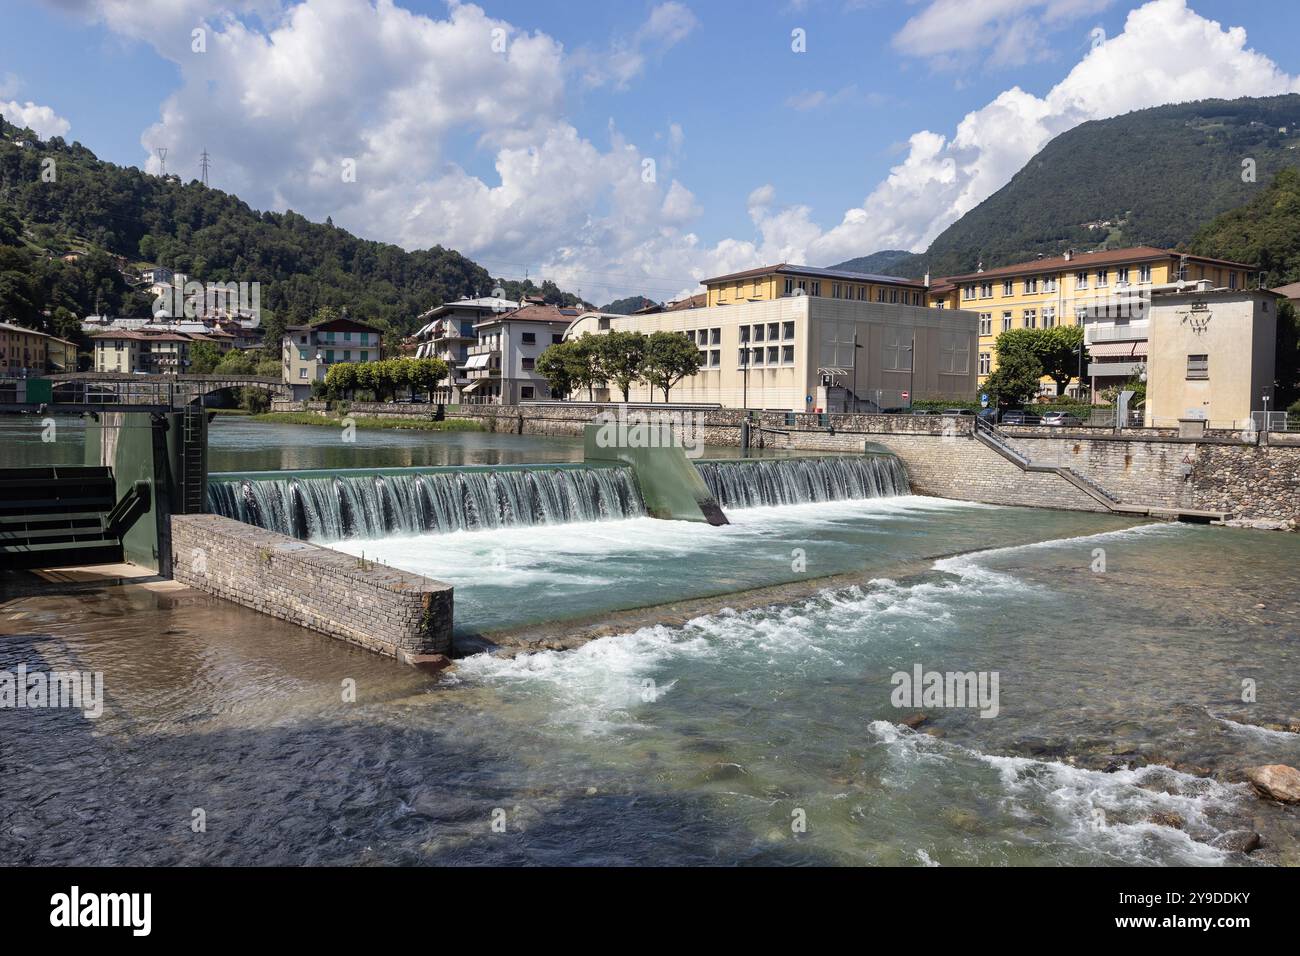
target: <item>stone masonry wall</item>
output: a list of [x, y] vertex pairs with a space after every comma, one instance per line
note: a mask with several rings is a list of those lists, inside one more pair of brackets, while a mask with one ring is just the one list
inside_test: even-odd
[[186, 585], [261, 612], [410, 663], [426, 655], [450, 653], [452, 637], [453, 587], [412, 573], [360, 562], [358, 558], [216, 515], [198, 514], [171, 517], [174, 578]]

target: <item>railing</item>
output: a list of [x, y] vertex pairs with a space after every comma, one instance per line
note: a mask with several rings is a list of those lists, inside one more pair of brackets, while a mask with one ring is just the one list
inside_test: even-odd
[[1148, 339], [1150, 332], [1149, 324], [1139, 324], [1107, 326], [1089, 326], [1086, 330], [1086, 340], [1087, 344], [1107, 342], [1117, 342], [1140, 341]]

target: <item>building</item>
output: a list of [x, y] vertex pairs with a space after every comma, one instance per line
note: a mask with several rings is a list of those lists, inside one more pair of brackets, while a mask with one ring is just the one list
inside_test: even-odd
[[362, 363], [382, 360], [382, 333], [378, 328], [347, 318], [342, 317], [318, 324], [287, 327], [282, 337], [282, 377], [284, 382], [292, 387], [294, 398], [298, 400], [310, 397], [312, 383], [324, 381], [330, 365], [341, 363]]
[[[1097, 380], [1097, 390], [1126, 380], [1124, 368], [1144, 361], [1148, 353], [1146, 312], [1153, 291], [1176, 283], [1204, 281], [1229, 290], [1244, 290], [1254, 282], [1255, 266], [1200, 257], [1147, 246], [1092, 252], [1075, 252], [941, 279], [930, 287], [928, 301], [935, 308], [963, 308], [977, 312], [979, 319], [978, 369], [981, 383], [998, 364], [994, 343], [1000, 332], [1021, 328], [1048, 328], [1058, 325], [1082, 325], [1092, 359], [1114, 364]], [[1045, 378], [1044, 394], [1055, 393], [1055, 384]]]
[[448, 379], [435, 390], [436, 401], [455, 404], [460, 403], [462, 390], [470, 381], [464, 370], [469, 357], [469, 349], [477, 340], [475, 326], [486, 318], [519, 309], [519, 302], [502, 298], [480, 297], [458, 300], [442, 304], [422, 314], [419, 319], [422, 324], [413, 337], [416, 344], [414, 355], [418, 358], [438, 358], [447, 363], [449, 371]]
[[464, 375], [465, 384], [459, 387], [461, 402], [473, 404], [507, 404], [551, 398], [547, 380], [535, 370], [537, 359], [548, 346], [562, 342], [566, 331], [579, 315], [578, 309], [549, 306], [539, 297], [529, 297], [518, 308], [505, 312], [488, 314], [474, 324], [475, 342], [467, 348], [464, 364], [455, 371]]
[[166, 374], [179, 374], [187, 371], [191, 363], [190, 348], [199, 341], [212, 341], [205, 336], [167, 330], [108, 330], [92, 335], [95, 372]]
[[781, 263], [702, 280], [706, 288], [705, 305], [709, 307], [771, 300], [798, 295], [883, 304], [924, 306], [926, 302], [927, 285], [923, 281], [887, 276], [819, 268]]
[[0, 322], [0, 377], [18, 378], [38, 377], [46, 374], [77, 370], [76, 343], [44, 333], [13, 324]]
[[1154, 293], [1150, 313], [1149, 353], [1144, 372], [1147, 390], [1145, 424], [1149, 426], [1171, 426], [1182, 420], [1201, 420], [1211, 428], [1246, 429], [1254, 412], [1277, 411], [1274, 400], [1277, 305], [1285, 298], [1267, 290], [1212, 288], [1209, 282], [1200, 282], [1192, 289]]
[[[886, 285], [862, 280], [874, 290], [870, 298], [826, 296], [836, 283], [785, 294], [782, 280], [775, 298], [733, 303], [731, 279], [726, 276], [728, 287], [723, 304], [626, 316], [587, 313], [577, 319], [566, 333], [570, 337], [614, 331], [679, 332], [697, 346], [701, 359], [701, 370], [670, 389], [670, 402], [804, 412], [891, 409], [910, 406], [912, 399], [972, 400], [976, 393], [977, 316], [968, 311], [929, 309], [912, 295], [925, 287], [908, 281], [898, 287], [900, 302], [894, 303]], [[636, 402], [663, 402], [663, 396], [636, 382], [628, 398]], [[876, 288], [887, 289], [884, 303], [873, 293]]]

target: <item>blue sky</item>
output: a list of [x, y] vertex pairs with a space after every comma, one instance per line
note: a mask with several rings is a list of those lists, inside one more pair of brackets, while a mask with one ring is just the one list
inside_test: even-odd
[[[1257, 95], [1295, 89], [1300, 3], [1160, 0], [1147, 5], [1099, 0], [977, 0], [742, 2], [731, 0], [602, 3], [513, 0], [464, 7], [410, 0], [395, 10], [358, 0], [208, 2], [204, 0], [9, 0], [0, 18], [0, 103], [39, 106], [104, 159], [143, 167], [154, 142], [170, 143], [169, 168], [194, 177], [201, 148], [215, 155], [212, 181], [261, 207], [294, 209], [403, 246], [453, 245], [502, 273], [525, 265], [596, 297], [641, 290], [660, 297], [687, 290], [700, 274], [784, 257], [822, 264], [896, 245], [916, 247], [1004, 182], [1045, 140], [1077, 122], [1168, 101], [1212, 95]], [[492, 61], [479, 46], [495, 24], [509, 35], [508, 53]], [[360, 183], [339, 183], [331, 171], [345, 157], [359, 157]], [[192, 54], [190, 29], [208, 30], [206, 57]], [[639, 192], [637, 176], [647, 158], [657, 162], [655, 179]], [[806, 33], [806, 53], [791, 50], [794, 29]], [[1084, 62], [1102, 40], [1111, 49]], [[513, 172], [497, 171], [505, 154]]]

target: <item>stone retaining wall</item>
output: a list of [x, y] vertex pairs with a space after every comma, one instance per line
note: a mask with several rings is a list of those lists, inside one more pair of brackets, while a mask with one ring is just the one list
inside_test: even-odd
[[173, 578], [187, 585], [244, 606], [388, 656], [416, 664], [429, 655], [450, 653], [452, 639], [453, 587], [412, 573], [370, 563], [362, 564], [358, 558], [219, 516], [206, 515], [171, 516]]

